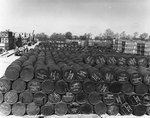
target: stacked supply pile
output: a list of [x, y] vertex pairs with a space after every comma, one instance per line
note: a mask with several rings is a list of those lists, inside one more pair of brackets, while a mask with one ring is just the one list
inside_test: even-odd
[[0, 114], [5, 115], [14, 115], [18, 116], [29, 115], [43, 115], [47, 116], [55, 114], [57, 115], [74, 114], [96, 114], [100, 115], [104, 114], [115, 115], [119, 114], [124, 115], [128, 115], [132, 114], [136, 116], [141, 116], [145, 114], [150, 115], [150, 68], [149, 70], [150, 63], [150, 59], [147, 57], [138, 56], [121, 54], [113, 52], [109, 49], [105, 48], [90, 47], [86, 49], [79, 46], [75, 46], [57, 47], [57, 45], [53, 45], [48, 43], [41, 43], [27, 53], [22, 56], [18, 59], [11, 63], [7, 68], [4, 76], [0, 80]]

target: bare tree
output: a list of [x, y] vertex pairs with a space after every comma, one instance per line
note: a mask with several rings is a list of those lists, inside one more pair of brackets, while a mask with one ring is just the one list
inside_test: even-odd
[[142, 33], [140, 36], [141, 39], [143, 40], [147, 38], [148, 37], [148, 33]]
[[104, 34], [103, 32], [103, 36], [107, 39], [113, 39], [114, 37], [114, 33], [111, 29], [107, 29], [106, 29]]
[[124, 31], [120, 33], [120, 38], [126, 38], [126, 32]]

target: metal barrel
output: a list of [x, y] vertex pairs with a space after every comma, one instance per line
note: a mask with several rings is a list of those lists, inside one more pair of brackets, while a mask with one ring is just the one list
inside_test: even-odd
[[11, 105], [5, 102], [4, 102], [0, 104], [0, 115], [7, 116], [11, 113]]
[[94, 105], [94, 110], [97, 115], [102, 115], [106, 113], [107, 109], [107, 108], [106, 104], [101, 101], [102, 102], [98, 102], [100, 103]]
[[115, 94], [115, 104], [120, 105], [124, 104], [127, 100], [127, 96], [125, 94], [121, 93], [117, 94]]
[[124, 103], [120, 106], [120, 114], [123, 115], [131, 115], [133, 111], [133, 108], [126, 102]]
[[137, 61], [136, 57], [128, 57], [127, 62], [128, 66], [137, 66]]
[[66, 103], [62, 102], [58, 102], [60, 103], [56, 103], [55, 106], [55, 114], [60, 116], [64, 115], [68, 112], [68, 108]]
[[119, 107], [116, 105], [108, 105], [107, 108], [107, 114], [109, 115], [113, 115], [114, 116], [118, 114], [119, 112]]
[[66, 103], [70, 103], [74, 101], [75, 99], [75, 95], [74, 94], [70, 92], [66, 92], [63, 96], [62, 94], [62, 101]]
[[135, 88], [135, 93], [138, 94], [142, 94], [143, 95], [147, 93], [148, 91], [148, 87], [144, 84], [138, 84], [140, 85], [136, 85]]
[[146, 106], [150, 106], [150, 94], [148, 93], [142, 96], [142, 105]]
[[89, 103], [93, 105], [95, 105], [102, 101], [102, 97], [99, 93], [95, 92], [91, 92], [90, 94], [89, 92], [88, 99]]
[[26, 105], [20, 102], [18, 102], [12, 105], [12, 114], [16, 116], [23, 116], [24, 115], [26, 110], [25, 106]]
[[133, 110], [133, 115], [138, 116], [143, 116], [146, 112], [146, 106], [142, 105], [138, 105], [134, 107]]
[[4, 101], [9, 104], [13, 104], [17, 102], [18, 100], [18, 95], [16, 91], [12, 90], [10, 91], [6, 93], [5, 93], [4, 97]]
[[142, 96], [135, 94], [131, 95], [128, 96], [128, 101], [129, 105], [134, 106], [138, 105], [142, 103]]
[[12, 83], [12, 89], [16, 91], [18, 93], [23, 92], [26, 88], [26, 82], [22, 80], [20, 78], [16, 80]]
[[48, 95], [48, 102], [53, 103], [51, 104], [55, 104], [61, 101], [61, 96], [58, 94], [54, 92]]
[[38, 81], [40, 80], [34, 79], [28, 82], [28, 87], [27, 85], [28, 90], [32, 92], [33, 93], [35, 93], [41, 90], [41, 83]]
[[134, 86], [130, 83], [124, 83], [122, 86], [122, 87], [121, 91], [125, 94], [132, 94], [134, 91]]
[[55, 85], [55, 89], [56, 93], [61, 94], [65, 94], [68, 90], [68, 85], [64, 80], [61, 80], [57, 81]]
[[27, 105], [26, 112], [28, 115], [34, 115], [32, 116], [37, 115], [38, 115], [40, 111], [40, 107], [38, 106], [33, 102], [31, 103], [30, 103]]
[[28, 66], [23, 67], [20, 73], [20, 78], [25, 81], [27, 82], [32, 80], [34, 76], [34, 67], [32, 65], [28, 65]]
[[80, 104], [82, 104], [86, 103], [88, 99], [86, 98], [88, 97], [86, 93], [82, 91], [76, 94], [76, 102]]
[[80, 104], [76, 103], [78, 102], [73, 102], [69, 104], [68, 105], [68, 113], [73, 114], [79, 114], [80, 112]]
[[109, 84], [108, 84], [104, 82], [101, 82], [97, 83], [96, 87], [96, 91], [101, 94], [104, 94], [109, 92]]
[[93, 67], [92, 67], [88, 69], [90, 80], [94, 81], [95, 82], [104, 81], [102, 73], [97, 69]]
[[42, 92], [47, 93], [45, 94], [49, 94], [53, 92], [55, 88], [54, 83], [53, 81], [49, 80], [44, 80], [41, 85], [41, 88]]
[[42, 106], [41, 107], [41, 114], [45, 116], [53, 115], [54, 111], [54, 105], [48, 102], [44, 105]]
[[0, 103], [2, 103], [4, 99], [3, 93], [1, 91], [0, 93]]
[[33, 97], [33, 101], [37, 106], [41, 106], [44, 105], [47, 101], [47, 95], [44, 93], [40, 91], [35, 93], [34, 93]]
[[26, 90], [24, 92], [20, 93], [19, 97], [19, 101], [25, 104], [28, 104], [32, 102], [33, 100], [33, 94], [30, 92], [32, 91]]
[[20, 70], [21, 70], [21, 66], [16, 64], [12, 65], [9, 65], [6, 69], [5, 71], [5, 75], [8, 79], [12, 81], [16, 80], [19, 76]]
[[108, 55], [107, 58], [107, 64], [110, 65], [116, 65], [117, 63], [117, 57], [114, 55]]
[[121, 84], [118, 82], [114, 82], [110, 83], [109, 87], [109, 91], [113, 93], [120, 93], [122, 88], [122, 84]]
[[120, 66], [126, 66], [127, 64], [127, 60], [125, 56], [119, 55], [117, 59], [117, 65]]
[[95, 60], [96, 64], [99, 65], [100, 64], [101, 65], [105, 65], [107, 60], [105, 56], [101, 54], [102, 55], [96, 55]]
[[72, 93], [76, 94], [80, 92], [82, 89], [82, 85], [80, 81], [73, 81], [69, 83], [69, 89]]
[[141, 57], [137, 58], [138, 67], [139, 66], [147, 67], [148, 63], [148, 62], [147, 58], [143, 57]]
[[10, 80], [4, 79], [3, 80], [4, 77], [0, 79], [0, 90], [3, 94], [4, 93], [8, 92], [11, 88], [11, 84]]
[[150, 106], [146, 107], [146, 114], [149, 115], [150, 115]]
[[96, 88], [95, 83], [93, 81], [87, 80], [88, 81], [84, 81], [83, 84], [83, 88], [84, 92], [89, 93], [94, 92]]
[[89, 114], [93, 113], [93, 106], [87, 103], [85, 103], [81, 105], [80, 108], [80, 112], [83, 114]]
[[111, 93], [106, 93], [108, 94], [104, 94], [103, 97], [103, 102], [107, 105], [111, 105], [115, 103], [115, 95]]

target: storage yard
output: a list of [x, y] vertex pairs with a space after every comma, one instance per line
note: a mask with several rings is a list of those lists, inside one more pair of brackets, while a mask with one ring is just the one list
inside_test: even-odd
[[150, 67], [150, 57], [117, 52], [107, 47], [95, 46], [82, 47], [76, 43], [67, 43], [39, 42], [33, 46], [29, 46], [29, 51], [21, 56], [15, 56], [14, 49], [0, 55], [0, 62], [1, 66], [0, 73], [1, 78], [0, 81], [0, 115], [10, 117], [16, 116], [21, 117], [37, 117], [42, 116], [56, 118], [54, 117], [77, 118], [84, 117], [88, 118], [109, 117], [132, 117], [141, 116], [148, 117], [150, 113], [150, 74], [149, 65]]

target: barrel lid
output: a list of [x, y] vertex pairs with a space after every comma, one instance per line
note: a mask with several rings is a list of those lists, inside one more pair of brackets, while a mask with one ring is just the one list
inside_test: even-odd
[[150, 85], [150, 74], [146, 74], [145, 73], [143, 81], [145, 83], [143, 84]]
[[115, 56], [108, 56], [107, 59], [107, 64], [110, 65], [116, 65], [117, 64], [117, 60]]
[[26, 111], [25, 106], [25, 104], [21, 103], [22, 102], [18, 102], [12, 105], [12, 114], [16, 116], [23, 116], [25, 113], [25, 109]]
[[49, 75], [51, 80], [56, 81], [60, 80], [61, 78], [61, 73], [59, 69], [54, 69], [56, 70], [52, 70], [48, 73], [51, 73]]
[[92, 81], [88, 80], [84, 82], [83, 85], [83, 90], [87, 93], [89, 93], [95, 91], [96, 87], [95, 88], [95, 83]]
[[4, 101], [9, 104], [13, 104], [17, 102], [18, 98], [18, 95], [16, 91], [12, 90], [10, 91], [6, 93], [5, 93], [4, 97]]
[[11, 108], [10, 104], [9, 104], [5, 102], [4, 102], [0, 104], [0, 115], [8, 116], [11, 112]]
[[127, 64], [130, 66], [136, 66], [137, 64], [137, 59], [134, 57], [129, 57], [127, 60]]
[[101, 115], [105, 114], [107, 110], [106, 104], [101, 101], [102, 102], [97, 103], [99, 104], [94, 105], [94, 109], [96, 114]]
[[119, 94], [115, 94], [115, 103], [119, 105], [121, 105], [126, 102], [127, 98], [125, 95], [126, 94], [120, 93]]
[[80, 106], [80, 110], [82, 114], [89, 114], [93, 113], [93, 109], [92, 105], [88, 104], [89, 103], [85, 103]]
[[137, 60], [138, 66], [142, 66], [146, 67], [148, 63], [146, 58], [144, 57], [139, 57]]
[[90, 104], [94, 105], [99, 103], [100, 101], [101, 103], [102, 97], [99, 93], [95, 92], [91, 92], [88, 96], [88, 101], [89, 99]]
[[122, 104], [120, 108], [120, 111], [121, 115], [128, 115], [132, 114], [133, 110], [131, 106], [126, 102]]
[[18, 93], [23, 92], [26, 88], [26, 82], [22, 81], [24, 80], [19, 79], [15, 80], [12, 84], [12, 89], [16, 91]]
[[33, 96], [33, 103], [34, 101], [37, 106], [41, 106], [45, 104], [47, 101], [47, 95], [44, 93], [40, 91], [38, 92], [36, 92]]
[[73, 102], [69, 104], [68, 105], [68, 112], [71, 114], [76, 114], [80, 113], [80, 106], [77, 102]]
[[8, 80], [4, 79], [0, 79], [0, 91], [3, 93], [5, 93], [9, 91], [11, 87], [11, 82]]
[[44, 105], [42, 106], [41, 107], [41, 114], [47, 116], [52, 115], [54, 112], [54, 105], [48, 102]]
[[50, 80], [44, 80], [41, 85], [41, 88], [44, 93], [49, 94], [53, 92], [55, 88], [54, 87], [54, 82]]
[[61, 114], [61, 116], [66, 114], [68, 110], [67, 104], [63, 102], [60, 102], [56, 104], [55, 107], [55, 114], [60, 116]]
[[116, 75], [117, 77], [117, 81], [120, 83], [127, 83], [129, 80], [129, 76], [127, 72], [125, 71], [120, 71], [122, 72], [118, 72]]
[[146, 112], [146, 106], [142, 105], [138, 105], [134, 107], [133, 111], [133, 115], [138, 116], [143, 116]]
[[69, 88], [71, 92], [77, 94], [75, 93], [79, 93], [82, 89], [82, 85], [80, 81], [71, 81], [73, 82], [69, 83]]
[[33, 99], [33, 96], [31, 92], [27, 90], [25, 91], [21, 93], [20, 92], [19, 99], [22, 103], [27, 104], [31, 103]]
[[140, 73], [136, 72], [137, 73], [132, 73], [130, 77], [130, 81], [133, 85], [137, 85], [142, 83], [143, 79], [143, 77]]
[[69, 92], [67, 92], [63, 95], [62, 96], [62, 101], [66, 103], [70, 103], [74, 101], [75, 97], [73, 93]]
[[31, 80], [28, 84], [28, 87], [29, 91], [33, 92], [31, 93], [35, 93], [39, 91], [40, 91], [41, 87], [41, 86], [40, 82], [36, 79]]
[[103, 96], [103, 100], [106, 105], [111, 105], [115, 103], [115, 98], [114, 94], [110, 93], [105, 94]]
[[120, 66], [125, 66], [127, 63], [127, 59], [125, 57], [121, 56], [120, 55], [117, 59], [117, 64]]
[[68, 90], [68, 85], [64, 80], [61, 80], [57, 81], [55, 85], [55, 89], [56, 93], [61, 94], [65, 94]]
[[33, 102], [31, 104], [30, 102], [27, 106], [26, 111], [28, 115], [35, 115], [39, 114], [40, 110], [40, 107], [38, 106]]
[[96, 87], [96, 91], [99, 93], [104, 94], [109, 92], [109, 85], [108, 84], [104, 82], [101, 82], [97, 84]]
[[131, 95], [128, 97], [128, 103], [132, 106], [138, 105], [141, 104], [142, 100], [142, 96], [135, 94]]
[[150, 106], [150, 94], [148, 93], [142, 96], [142, 104], [146, 106]]
[[76, 79], [75, 76], [75, 72], [71, 67], [69, 70], [69, 68], [65, 70], [63, 70], [63, 78], [66, 82], [70, 82]]
[[122, 84], [121, 84], [118, 82], [112, 82], [109, 86], [109, 91], [113, 93], [120, 93], [122, 88]]
[[81, 81], [85, 81], [86, 80], [88, 76], [88, 72], [84, 69], [80, 69], [82, 70], [78, 70], [76, 73], [76, 76], [77, 80]]
[[148, 87], [144, 84], [138, 84], [140, 85], [136, 85], [135, 88], [135, 93], [138, 94], [146, 94], [148, 91]]
[[54, 92], [48, 95], [48, 101], [51, 103], [55, 104], [59, 102], [60, 102], [61, 98], [62, 97], [58, 94]]
[[107, 114], [110, 115], [117, 115], [119, 112], [119, 107], [116, 105], [108, 105], [107, 108]]
[[84, 92], [82, 91], [76, 94], [76, 99], [77, 103], [82, 104], [87, 102], [87, 94]]
[[122, 86], [122, 92], [125, 94], [129, 94], [134, 92], [134, 86], [132, 84], [128, 83], [124, 83]]

